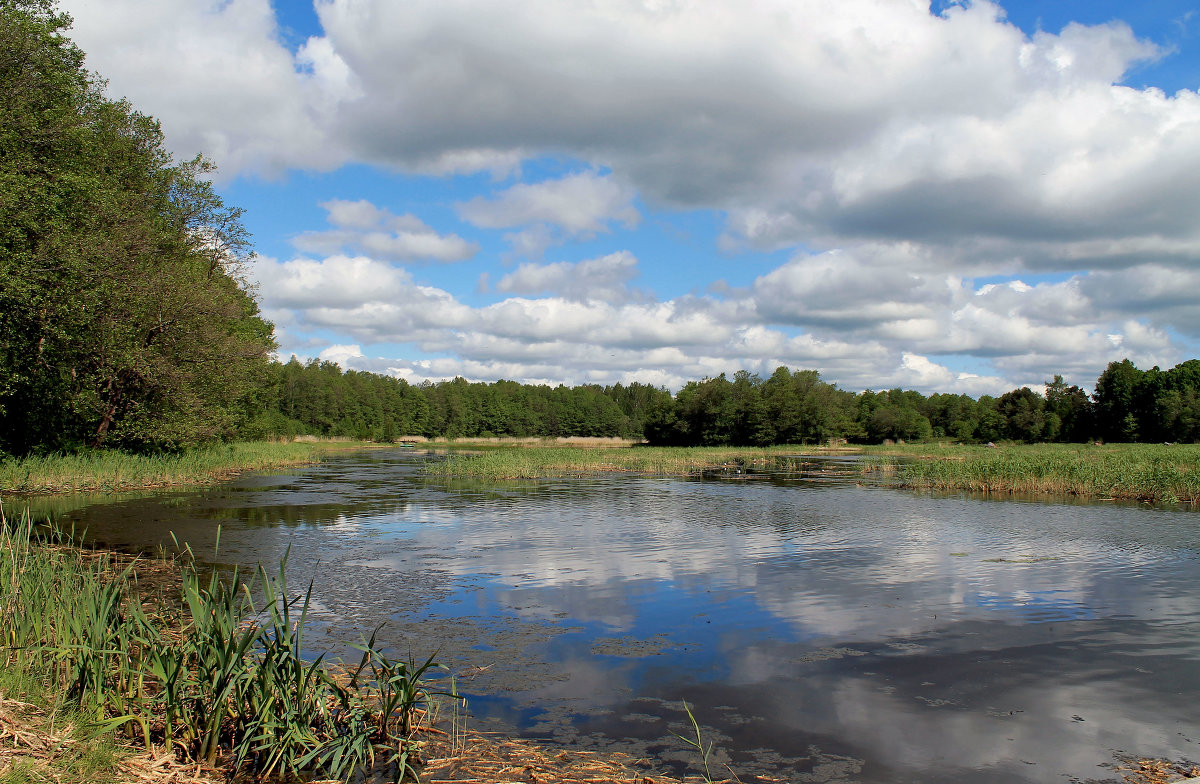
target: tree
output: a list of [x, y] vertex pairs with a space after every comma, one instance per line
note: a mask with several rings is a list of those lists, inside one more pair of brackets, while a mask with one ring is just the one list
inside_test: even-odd
[[1092, 407], [1087, 395], [1081, 388], [1075, 385], [1068, 386], [1061, 375], [1055, 375], [1052, 381], [1045, 382], [1046, 402], [1045, 409], [1048, 416], [1053, 415], [1058, 418], [1059, 424], [1057, 439], [1061, 441], [1074, 442], [1086, 441], [1091, 435], [1092, 425]]
[[1026, 386], [1004, 394], [999, 398], [997, 409], [1004, 421], [1004, 436], [1014, 440], [1029, 442], [1053, 440], [1061, 423], [1058, 417], [1048, 420], [1045, 409], [1045, 400]]
[[244, 275], [250, 256], [239, 210], [226, 208], [203, 177], [213, 169], [202, 157], [177, 165], [165, 150], [158, 122], [133, 110], [128, 103], [104, 98], [101, 84], [83, 69], [83, 54], [62, 33], [71, 21], [45, 0], [0, 0], [0, 450], [18, 454], [87, 445], [169, 450], [234, 433], [245, 399], [264, 378], [267, 352], [274, 347], [270, 324], [261, 319]]
[[1130, 360], [1125, 359], [1120, 362], [1111, 362], [1097, 380], [1094, 393], [1095, 424], [1100, 435], [1107, 440], [1125, 442], [1137, 441], [1139, 433], [1138, 424], [1134, 411], [1137, 388], [1143, 374]]

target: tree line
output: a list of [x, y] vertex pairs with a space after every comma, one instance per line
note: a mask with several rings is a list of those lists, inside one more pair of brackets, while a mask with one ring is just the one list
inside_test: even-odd
[[943, 394], [924, 395], [913, 390], [849, 392], [821, 379], [818, 371], [779, 368], [766, 379], [745, 371], [687, 383], [676, 393], [644, 383], [549, 387], [504, 380], [488, 383], [456, 379], [412, 385], [395, 377], [350, 370], [317, 359], [303, 364], [293, 357], [288, 363], [272, 363], [256, 399], [256, 410], [240, 431], [246, 437], [317, 435], [389, 441], [406, 436], [462, 438], [587, 436], [644, 439], [653, 444], [677, 446], [811, 444], [838, 438], [857, 443], [944, 438], [973, 444], [1007, 440], [1026, 442], [1143, 441], [1200, 441], [1200, 360], [1189, 360], [1169, 370], [1140, 371], [1128, 360], [1111, 363], [1097, 380], [1094, 396], [1056, 375], [1040, 394], [1025, 386], [996, 397]]
[[669, 445], [763, 445], [787, 443], [816, 443], [838, 438], [857, 443], [945, 438], [968, 443], [984, 443], [1005, 440], [1025, 442], [1143, 441], [1200, 442], [1200, 360], [1189, 360], [1169, 370], [1139, 370], [1127, 359], [1110, 363], [1097, 380], [1093, 396], [1055, 374], [1040, 394], [1024, 386], [996, 397], [943, 394], [923, 395], [917, 391], [898, 389], [853, 393], [821, 380], [818, 371], [778, 368], [767, 380], [741, 370], [730, 380], [724, 375], [687, 383], [668, 403], [654, 409], [644, 424], [644, 435], [651, 443]]

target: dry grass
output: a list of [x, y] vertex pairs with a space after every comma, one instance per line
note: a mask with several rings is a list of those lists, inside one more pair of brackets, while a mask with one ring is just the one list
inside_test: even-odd
[[[38, 706], [0, 696], [0, 781], [76, 784], [101, 780], [115, 784], [216, 784], [229, 781], [229, 771], [219, 764], [212, 767], [182, 762], [162, 747], [147, 750], [118, 749], [116, 760], [102, 770], [71, 764], [88, 756], [92, 739], [75, 723], [57, 718]], [[511, 738], [488, 733], [466, 732], [453, 742], [445, 732], [426, 729], [418, 742], [425, 760], [419, 771], [425, 784], [541, 784], [685, 784], [699, 779], [682, 780], [659, 775], [647, 761], [616, 752], [596, 752], [549, 747], [532, 740]]]
[[1184, 781], [1197, 781], [1200, 776], [1200, 768], [1191, 762], [1174, 762], [1158, 759], [1135, 759], [1118, 766], [1116, 770], [1122, 774], [1122, 778], [1131, 784], [1180, 784]]
[[456, 783], [507, 783], [536, 784], [540, 782], [552, 782], [564, 784], [676, 784], [682, 780], [657, 775], [646, 761], [615, 752], [595, 752], [548, 747], [535, 741], [480, 733], [468, 733], [465, 744], [453, 749], [448, 742], [430, 742], [427, 748], [430, 756], [422, 770], [422, 780], [429, 784]]

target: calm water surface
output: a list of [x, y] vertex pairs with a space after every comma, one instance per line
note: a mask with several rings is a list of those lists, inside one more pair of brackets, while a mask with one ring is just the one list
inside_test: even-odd
[[686, 733], [681, 701], [687, 700], [715, 748], [716, 774], [726, 762], [746, 783], [761, 775], [794, 782], [961, 782], [1005, 782], [1120, 781], [1111, 767], [1122, 754], [1200, 759], [1200, 516], [1193, 512], [1145, 508], [940, 498], [785, 475], [739, 481], [614, 478], [488, 486], [426, 482], [418, 474], [423, 455], [397, 450], [347, 456], [284, 476], [254, 477], [214, 489], [92, 503], [63, 515], [105, 544], [135, 548], [170, 545], [172, 531], [199, 553], [211, 552], [221, 525], [220, 562], [271, 565], [289, 549], [293, 589], [313, 581], [324, 646], [337, 650], [386, 621], [380, 637], [402, 654], [438, 656], [461, 675], [477, 728], [497, 728], [584, 747], [620, 749], [693, 774], [696, 758], [670, 732]]

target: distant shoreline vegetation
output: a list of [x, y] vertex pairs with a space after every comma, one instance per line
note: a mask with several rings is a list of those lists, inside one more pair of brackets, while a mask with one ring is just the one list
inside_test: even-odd
[[503, 380], [484, 384], [463, 379], [411, 385], [404, 380], [361, 371], [343, 371], [333, 363], [314, 360], [304, 364], [293, 358], [288, 363], [270, 363], [253, 408], [237, 431], [247, 438], [314, 436], [389, 441], [411, 435], [426, 438], [616, 438], [642, 440], [658, 446], [758, 446], [828, 443], [832, 439], [858, 444], [941, 439], [983, 444], [998, 441], [1079, 443], [1094, 442], [1200, 442], [1200, 360], [1190, 360], [1168, 370], [1139, 370], [1128, 360], [1110, 363], [1097, 380], [1093, 396], [1057, 376], [1046, 382], [1044, 395], [1024, 387], [996, 397], [922, 393], [900, 389], [854, 393], [822, 380], [818, 371], [779, 368], [766, 379], [746, 371], [686, 383], [676, 394], [645, 383], [549, 387]]
[[[868, 446], [837, 450], [857, 454], [860, 461], [838, 472], [843, 478], [875, 482], [908, 489], [958, 491], [1005, 495], [1025, 494], [1168, 503], [1200, 503], [1200, 446], [1120, 444], [1098, 445], [1034, 444], [993, 447], [930, 443], [898, 446]], [[742, 478], [757, 473], [813, 471], [813, 461], [824, 449], [801, 450], [796, 447], [627, 448], [515, 447], [455, 455], [425, 467], [427, 477], [492, 481], [596, 477], [611, 473], [722, 478]]]

